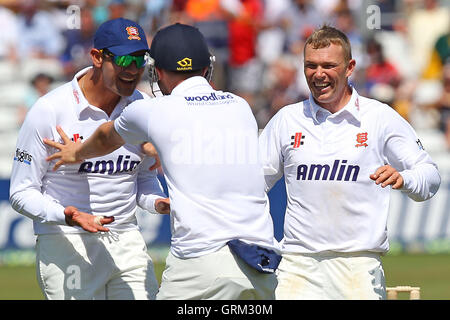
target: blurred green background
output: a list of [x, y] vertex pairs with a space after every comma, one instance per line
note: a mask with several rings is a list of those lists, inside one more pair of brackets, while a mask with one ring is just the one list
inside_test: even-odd
[[[401, 253], [397, 254], [389, 254], [383, 257], [383, 261], [386, 278], [387, 287], [400, 285], [417, 286], [421, 287], [421, 299], [426, 300], [450, 300], [450, 254], [410, 254]], [[0, 267], [0, 300], [36, 300], [43, 299], [43, 295], [40, 291], [36, 278], [35, 265], [5, 265]], [[164, 259], [157, 258], [155, 264], [155, 270], [158, 281], [160, 281], [164, 266]], [[400, 293], [398, 297], [401, 301], [409, 299], [408, 293]]]

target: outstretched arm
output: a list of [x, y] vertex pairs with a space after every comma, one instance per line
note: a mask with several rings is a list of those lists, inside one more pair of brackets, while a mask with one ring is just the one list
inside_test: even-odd
[[74, 142], [70, 140], [61, 127], [57, 126], [57, 130], [63, 141], [63, 143], [59, 143], [48, 139], [43, 139], [44, 143], [52, 147], [59, 149], [60, 151], [53, 154], [46, 159], [49, 161], [59, 159], [53, 168], [54, 171], [59, 167], [64, 164], [79, 163], [86, 159], [101, 156], [112, 152], [122, 146], [125, 142], [119, 134], [115, 130], [113, 121], [109, 121], [99, 126], [93, 134], [83, 143], [80, 141]]

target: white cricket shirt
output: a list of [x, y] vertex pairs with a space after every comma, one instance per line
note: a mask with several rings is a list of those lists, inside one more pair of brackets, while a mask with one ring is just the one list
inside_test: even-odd
[[135, 144], [150, 140], [157, 148], [164, 171], [171, 202], [171, 252], [176, 256], [182, 258], [194, 257], [216, 251], [225, 245], [228, 240], [237, 238], [244, 241], [275, 249], [278, 244], [274, 237], [273, 226], [264, 189], [264, 175], [258, 157], [258, 128], [250, 107], [243, 99], [228, 92], [215, 91], [203, 77], [195, 76], [184, 81], [174, 88], [171, 95], [144, 101], [137, 101], [129, 105], [119, 118], [115, 120], [115, 128], [125, 141]]
[[375, 100], [361, 97], [354, 88], [351, 99], [343, 109], [333, 114], [317, 105], [311, 96], [308, 100], [284, 107], [270, 120], [260, 136], [260, 151], [263, 158], [267, 192], [284, 174], [287, 194], [287, 203], [284, 226], [283, 251], [288, 252], [313, 253], [330, 250], [340, 252], [371, 251], [384, 252], [389, 249], [387, 234], [387, 219], [389, 204], [390, 187], [382, 188], [369, 178], [382, 165], [389, 164], [398, 170], [404, 179], [404, 191], [411, 198], [417, 201], [427, 200], [436, 193], [440, 184], [440, 176], [436, 165], [422, 146], [412, 127], [392, 108]]
[[125, 145], [108, 155], [101, 157], [89, 159], [80, 164], [62, 166], [53, 172], [54, 162], [47, 162], [46, 158], [58, 150], [47, 146], [43, 142], [44, 138], [62, 142], [55, 126], [60, 125], [66, 134], [73, 139], [86, 139], [103, 123], [116, 118], [130, 102], [140, 99], [151, 99], [143, 93], [135, 91], [132, 96], [122, 98], [112, 113], [110, 117], [102, 110], [89, 104], [83, 95], [76, 80], [90, 69], [86, 68], [75, 75], [73, 80], [59, 87], [40, 98], [30, 110], [20, 130], [17, 142], [11, 177], [10, 194], [10, 201], [13, 208], [20, 213], [33, 219], [35, 234], [67, 232], [85, 232], [81, 228], [65, 225], [64, 207], [75, 206], [80, 210], [94, 215], [115, 216], [115, 221], [107, 226], [113, 231], [137, 229], [135, 214], [138, 205], [155, 214], [154, 199], [165, 196], [155, 172], [151, 172], [147, 169], [154, 163], [154, 159], [146, 156], [141, 152], [140, 146]]

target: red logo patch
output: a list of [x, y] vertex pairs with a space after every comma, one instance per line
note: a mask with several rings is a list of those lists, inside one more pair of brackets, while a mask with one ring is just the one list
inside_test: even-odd
[[72, 141], [77, 142], [77, 140], [81, 139], [82, 140], [83, 140], [83, 136], [79, 136], [81, 135], [77, 133], [75, 134], [73, 134], [73, 138], [71, 138]]
[[130, 40], [141, 40], [141, 38], [139, 36], [139, 32], [137, 28], [133, 26], [130, 26], [126, 28], [127, 34], [129, 35], [128, 38]]
[[366, 132], [364, 133], [358, 133], [357, 136], [356, 141], [359, 143], [355, 145], [355, 147], [359, 147], [363, 146], [365, 147], [369, 146], [364, 142], [367, 142], [368, 140], [368, 133]]
[[298, 132], [293, 136], [291, 136], [291, 140], [294, 140], [291, 143], [291, 144], [293, 147], [294, 148], [298, 148], [305, 143], [304, 142], [302, 139], [306, 138], [304, 137], [306, 136], [302, 135], [302, 132]]

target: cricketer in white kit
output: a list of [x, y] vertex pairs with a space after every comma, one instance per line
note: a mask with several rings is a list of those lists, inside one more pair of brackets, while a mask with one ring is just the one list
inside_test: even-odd
[[[229, 240], [238, 239], [270, 249], [276, 248], [276, 241], [273, 237], [273, 224], [266, 203], [264, 192], [264, 180], [257, 154], [258, 136], [256, 123], [248, 105], [243, 99], [231, 94], [213, 90], [204, 77], [197, 77], [187, 79], [177, 86], [169, 96], [131, 105], [114, 123], [116, 130], [127, 143], [140, 143], [143, 139], [152, 142], [158, 151], [164, 171], [171, 202], [171, 246], [157, 299], [236, 299], [271, 298], [276, 284], [274, 274], [263, 274], [250, 268], [231, 254], [226, 244]], [[152, 122], [154, 115], [167, 121]], [[216, 100], [204, 98], [212, 96], [220, 97]], [[242, 149], [235, 147], [242, 142]], [[192, 97], [195, 102], [189, 102]]]
[[[104, 110], [89, 103], [79, 85], [85, 82], [94, 69], [89, 67], [75, 74], [73, 80], [53, 90], [38, 100], [30, 110], [19, 133], [11, 178], [10, 201], [15, 210], [33, 220], [34, 231], [37, 236], [36, 253], [36, 265], [38, 282], [46, 299], [154, 299], [158, 289], [158, 285], [144, 239], [139, 231], [135, 214], [138, 205], [152, 213], [156, 213], [155, 200], [166, 197], [158, 180], [156, 170], [149, 171], [156, 160], [146, 156], [140, 146], [126, 144], [112, 153], [104, 156], [85, 160], [80, 163], [62, 166], [54, 171], [47, 157], [55, 151], [43, 143], [44, 138], [59, 140], [56, 125], [62, 126], [72, 141], [79, 143], [86, 140], [100, 124], [117, 118], [130, 103], [137, 100], [151, 100], [146, 94], [133, 89], [130, 96], [117, 96], [118, 102], [109, 116]], [[80, 211], [97, 216], [113, 217], [114, 221], [108, 225], [109, 232], [88, 232], [78, 226], [68, 225], [65, 213], [71, 205]], [[148, 49], [145, 39], [136, 44], [129, 44], [126, 27], [134, 27], [144, 33], [134, 22], [122, 19], [107, 21], [99, 30], [101, 36], [105, 31], [112, 35], [114, 44], [122, 44], [126, 49], [131, 46], [130, 52]]]
[[[387, 223], [391, 186], [386, 187], [390, 183], [416, 201], [423, 201], [432, 197], [440, 186], [440, 177], [436, 165], [423, 147], [410, 124], [388, 105], [359, 95], [354, 88], [348, 86], [344, 73], [342, 88], [348, 92], [348, 99], [339, 110], [332, 112], [319, 105], [339, 83], [340, 64], [344, 61], [341, 48], [345, 37], [328, 26], [312, 35], [321, 41], [306, 43], [305, 70], [312, 92], [307, 100], [283, 107], [269, 122], [260, 135], [260, 147], [263, 160], [267, 192], [284, 175], [287, 197], [282, 245], [283, 255], [278, 271], [277, 299], [385, 299], [385, 279], [380, 256], [388, 251]], [[380, 174], [393, 172], [392, 180], [378, 180]], [[403, 184], [396, 184], [402, 178]], [[327, 44], [324, 39], [332, 39]]]
[[[250, 107], [246, 101], [231, 93], [214, 90], [205, 78], [210, 66], [210, 55], [203, 37], [195, 27], [175, 23], [157, 32], [151, 45], [150, 54], [155, 63], [159, 87], [165, 95], [146, 101], [137, 101], [129, 105], [115, 121], [101, 126], [91, 138], [83, 144], [74, 144], [67, 140], [64, 145], [49, 141], [45, 142], [61, 150], [53, 155], [51, 159], [60, 159], [56, 165], [101, 153], [103, 133], [114, 138], [107, 141], [106, 151], [124, 143], [138, 144], [149, 140], [156, 148], [162, 163], [171, 203], [171, 246], [157, 299], [273, 299], [277, 282], [274, 272], [281, 257], [275, 253], [278, 247], [264, 189], [264, 177], [258, 154], [258, 128]], [[177, 73], [177, 68], [185, 68], [193, 73]]]

